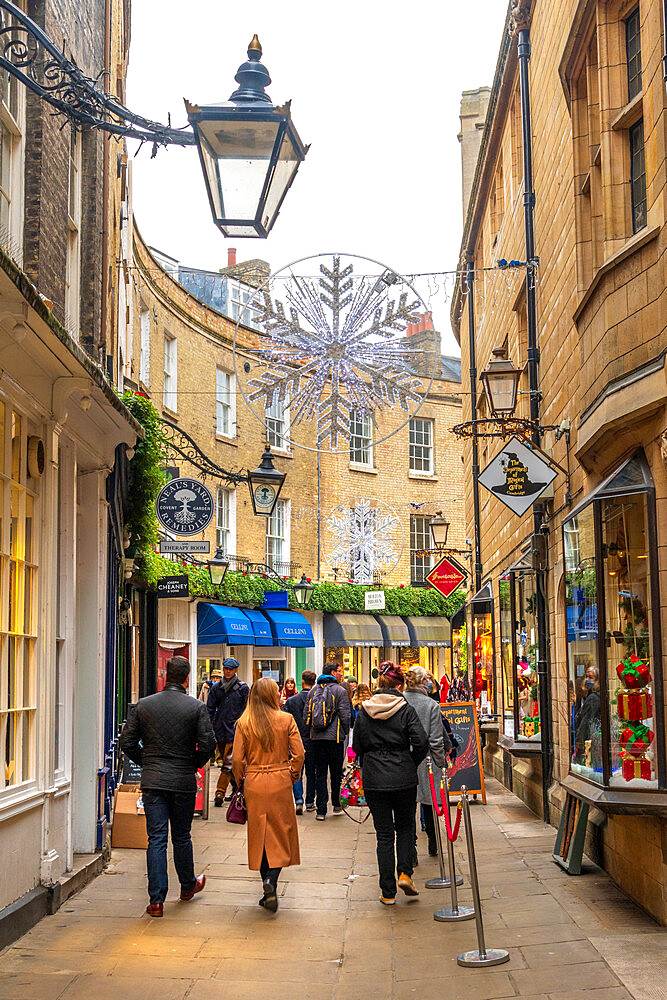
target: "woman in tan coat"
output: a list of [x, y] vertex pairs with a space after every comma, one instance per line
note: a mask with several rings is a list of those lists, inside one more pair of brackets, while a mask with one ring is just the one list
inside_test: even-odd
[[259, 870], [262, 879], [264, 895], [258, 904], [272, 912], [277, 910], [277, 882], [282, 868], [300, 864], [298, 833], [292, 785], [300, 776], [304, 761], [304, 749], [294, 717], [279, 710], [279, 692], [276, 682], [270, 678], [259, 678], [251, 688], [247, 706], [237, 725], [232, 754], [232, 767], [237, 786], [243, 781], [248, 815], [248, 865], [251, 870]]

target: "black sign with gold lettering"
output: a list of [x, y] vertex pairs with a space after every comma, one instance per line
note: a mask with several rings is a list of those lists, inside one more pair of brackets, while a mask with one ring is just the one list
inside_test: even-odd
[[557, 474], [556, 470], [514, 436], [485, 468], [479, 477], [479, 483], [488, 490], [519, 516], [523, 515], [553, 481]]

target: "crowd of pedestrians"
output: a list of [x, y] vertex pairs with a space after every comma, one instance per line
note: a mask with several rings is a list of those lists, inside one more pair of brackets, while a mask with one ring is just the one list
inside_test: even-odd
[[419, 895], [412, 876], [418, 863], [416, 821], [418, 804], [430, 856], [438, 853], [426, 757], [430, 754], [435, 780], [439, 783], [447, 756], [454, 750], [439, 708], [441, 689], [434, 677], [419, 666], [405, 672], [392, 662], [381, 663], [376, 692], [352, 678], [344, 682], [342, 665], [332, 661], [320, 675], [303, 670], [300, 692], [293, 678], [288, 678], [281, 692], [275, 680], [262, 676], [250, 688], [238, 678], [239, 661], [228, 657], [203, 686], [198, 699], [188, 697], [190, 666], [186, 658], [175, 656], [168, 661], [165, 689], [138, 702], [121, 735], [121, 749], [142, 768], [141, 786], [148, 834], [147, 867], [150, 917], [161, 917], [167, 892], [167, 844], [170, 827], [181, 901], [189, 901], [206, 886], [205, 875], [195, 875], [191, 830], [196, 790], [195, 771], [214, 756], [221, 769], [213, 803], [222, 807], [228, 789], [247, 816], [247, 852], [249, 869], [260, 873], [263, 894], [258, 904], [271, 913], [278, 909], [277, 887], [282, 868], [300, 864], [297, 816], [314, 811], [320, 823], [330, 815], [342, 815], [341, 784], [347, 747], [360, 767], [364, 795], [375, 828], [381, 903], [394, 905], [398, 888], [409, 896]]

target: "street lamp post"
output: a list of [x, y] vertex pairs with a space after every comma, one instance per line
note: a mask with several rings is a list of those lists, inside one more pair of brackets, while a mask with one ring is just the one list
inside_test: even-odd
[[274, 468], [270, 446], [267, 442], [259, 467], [248, 473], [248, 478], [252, 505], [254, 514], [268, 517], [272, 515], [286, 476]]
[[492, 356], [485, 370], [481, 373], [480, 378], [484, 386], [492, 415], [499, 418], [512, 416], [516, 408], [518, 396], [518, 387], [522, 372], [508, 359], [507, 350], [504, 346], [493, 348]]
[[450, 523], [443, 515], [441, 511], [437, 511], [435, 516], [430, 519], [430, 530], [434, 546], [436, 550], [444, 549], [446, 545]]
[[314, 587], [307, 579], [303, 573], [299, 583], [292, 585], [292, 589], [296, 600], [300, 607], [304, 608], [308, 608], [314, 591]]
[[222, 547], [218, 546], [214, 557], [208, 561], [208, 568], [212, 586], [220, 586], [223, 582], [229, 566], [229, 561], [224, 555]]

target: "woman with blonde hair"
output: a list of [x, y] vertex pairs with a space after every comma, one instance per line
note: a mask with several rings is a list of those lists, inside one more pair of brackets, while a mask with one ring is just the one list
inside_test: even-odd
[[272, 678], [261, 678], [252, 685], [246, 709], [237, 724], [232, 753], [232, 767], [237, 786], [243, 784], [248, 816], [248, 867], [261, 873], [264, 895], [258, 904], [271, 912], [278, 910], [277, 883], [282, 868], [300, 864], [298, 832], [292, 787], [302, 772], [305, 756], [302, 742], [294, 716], [280, 711], [278, 686]]

